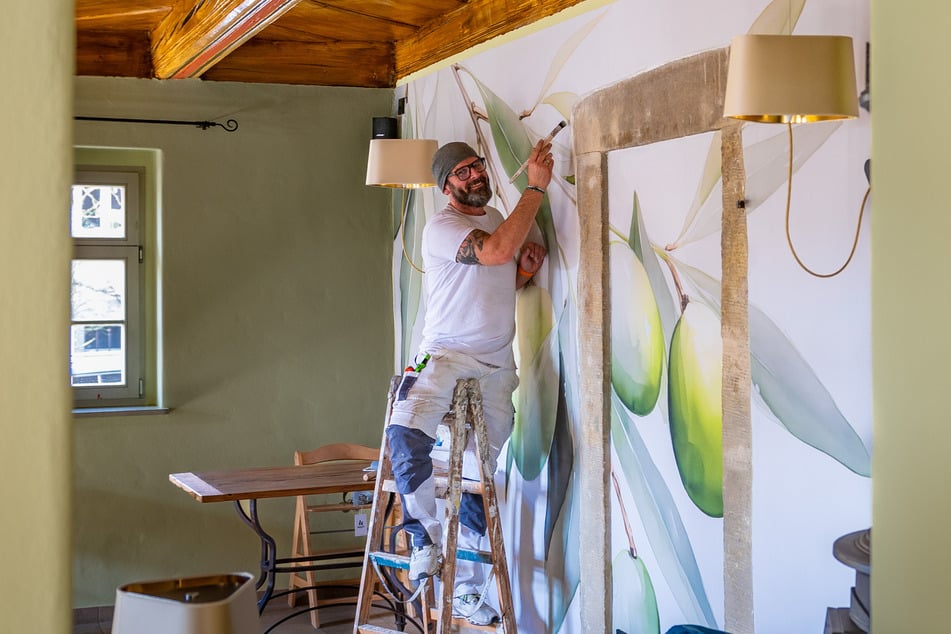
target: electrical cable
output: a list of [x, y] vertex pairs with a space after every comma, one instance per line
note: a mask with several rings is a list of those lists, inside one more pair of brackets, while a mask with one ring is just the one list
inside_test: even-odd
[[794, 258], [800, 267], [808, 273], [819, 278], [831, 278], [842, 272], [851, 261], [855, 253], [860, 236], [861, 229], [865, 207], [871, 191], [871, 184], [867, 189], [861, 203], [854, 239], [848, 256], [844, 263], [838, 269], [831, 273], [818, 273], [807, 266], [800, 258], [793, 245], [790, 233], [790, 214], [793, 168], [793, 135], [791, 122], [787, 122], [788, 136], [788, 179], [785, 214], [785, 232], [787, 243]]
[[406, 229], [406, 218], [408, 210], [408, 205], [406, 202], [406, 188], [401, 188], [401, 208], [402, 214], [400, 231], [401, 237], [402, 249], [404, 257], [411, 267], [423, 275], [425, 271], [416, 265], [412, 260], [407, 250], [405, 237]]

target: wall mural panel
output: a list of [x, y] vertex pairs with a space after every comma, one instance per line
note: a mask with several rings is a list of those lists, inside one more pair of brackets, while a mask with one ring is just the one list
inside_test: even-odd
[[[582, 392], [586, 317], [580, 307], [583, 242], [572, 140], [572, 109], [585, 95], [703, 51], [723, 50], [733, 35], [744, 33], [834, 33], [853, 36], [859, 77], [865, 77], [863, 50], [868, 37], [868, 8], [846, 0], [704, 3], [682, 0], [665, 3], [619, 0], [411, 82], [406, 86], [407, 112], [402, 121], [403, 136], [467, 141], [486, 155], [496, 195], [491, 204], [508, 214], [526, 183], [525, 175], [508, 182], [533, 143], [562, 119], [570, 124], [554, 141], [557, 166], [532, 239], [547, 245], [550, 254], [535, 283], [518, 296], [516, 356], [520, 371], [515, 428], [498, 474], [519, 627], [527, 631], [582, 632], [578, 585], [585, 555], [578, 456], [594, 442], [580, 424], [600, 395]], [[641, 146], [631, 135], [654, 128], [651, 121], [624, 122], [607, 118], [601, 131], [626, 149], [606, 153], [608, 287], [603, 290], [610, 309], [609, 426], [612, 452], [609, 535], [614, 584], [614, 630], [657, 633], [686, 622], [725, 630], [732, 608], [724, 582], [724, 533], [735, 510], [723, 492], [721, 386], [721, 359], [728, 347], [721, 337], [721, 229], [724, 204], [720, 129]], [[854, 573], [831, 557], [836, 537], [869, 526], [871, 426], [868, 235], [861, 234], [856, 258], [840, 277], [819, 281], [796, 267], [783, 231], [787, 148], [784, 127], [746, 124], [740, 129], [747, 201], [751, 443], [752, 531], [741, 537], [751, 544], [751, 601], [756, 630], [772, 633], [822, 631], [827, 606], [847, 606]], [[792, 234], [801, 256], [819, 268], [836, 268], [847, 253], [866, 182], [862, 166], [869, 153], [868, 113], [855, 122], [796, 126]], [[411, 191], [394, 252], [398, 367], [417, 347], [425, 307], [421, 276], [402, 254], [420, 264], [419, 241], [424, 222], [446, 202], [439, 191]], [[660, 127], [679, 120], [677, 108], [650, 113]]]

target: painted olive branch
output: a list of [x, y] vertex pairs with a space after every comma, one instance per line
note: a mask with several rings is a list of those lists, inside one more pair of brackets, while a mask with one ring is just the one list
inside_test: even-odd
[[651, 247], [657, 255], [666, 265], [670, 272], [678, 295], [681, 311], [683, 312], [690, 300], [689, 296], [685, 293], [684, 288], [675, 264], [666, 251], [651, 242]]
[[621, 514], [624, 527], [628, 540], [629, 549], [631, 556], [636, 558], [638, 556], [632, 530], [621, 494], [619, 483], [613, 468], [611, 469], [611, 477]]

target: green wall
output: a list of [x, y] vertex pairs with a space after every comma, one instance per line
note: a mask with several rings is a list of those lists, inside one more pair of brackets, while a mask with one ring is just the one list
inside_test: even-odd
[[[168, 82], [89, 77], [75, 79], [76, 115], [195, 120], [235, 118], [238, 132], [183, 126], [76, 122], [76, 145], [149, 148], [161, 151], [161, 274], [165, 405], [172, 409], [169, 415], [84, 417], [74, 419], [73, 603], [76, 607], [114, 603], [115, 586], [132, 581], [256, 569], [259, 554], [256, 540], [229, 503], [201, 505], [168, 482], [168, 473], [292, 463], [293, 450], [341, 441], [378, 445], [393, 359], [391, 268], [393, 226], [387, 191], [363, 185], [372, 117], [390, 115], [394, 91], [185, 81]], [[261, 502], [262, 521], [288, 546], [293, 511], [290, 499]]]
[[72, 3], [60, 0], [36, 3], [15, 3], [5, 7], [0, 32], [0, 209], [3, 225], [0, 234], [0, 500], [3, 506], [0, 530], [0, 557], [6, 574], [0, 575], [0, 593], [3, 608], [0, 632], [66, 632], [71, 621], [69, 567], [71, 442], [65, 374], [68, 277], [68, 251], [63, 212], [68, 206], [71, 86], [69, 80], [73, 44]]
[[951, 6], [935, 2], [896, 3], [889, 0], [872, 0], [871, 80], [873, 165], [872, 226], [872, 295], [874, 423], [872, 567], [872, 617], [876, 634], [948, 630], [947, 592], [951, 553], [947, 546], [951, 511], [948, 492], [951, 471], [948, 402], [951, 349], [949, 273], [951, 218], [948, 207], [951, 135], [947, 134], [945, 116], [951, 107], [951, 86], [946, 82]]

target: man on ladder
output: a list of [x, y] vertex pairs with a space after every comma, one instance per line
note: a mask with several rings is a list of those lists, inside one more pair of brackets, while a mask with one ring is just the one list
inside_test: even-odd
[[[469, 145], [459, 142], [448, 143], [437, 150], [431, 163], [436, 182], [450, 198], [447, 206], [428, 221], [423, 233], [422, 248], [427, 296], [427, 309], [421, 347], [412, 367], [404, 373], [386, 432], [396, 487], [401, 496], [404, 526], [412, 541], [409, 580], [420, 580], [440, 573], [442, 528], [437, 516], [431, 452], [434, 447], [437, 427], [450, 407], [457, 379], [476, 378], [480, 384], [489, 443], [489, 465], [494, 465], [501, 447], [511, 434], [513, 419], [512, 393], [518, 385], [512, 348], [515, 331], [515, 291], [527, 284], [542, 265], [546, 252], [542, 245], [526, 241], [552, 175], [553, 161], [550, 142], [540, 141], [533, 148], [527, 164], [528, 186], [510, 215], [505, 220], [497, 209], [486, 205], [493, 196], [485, 162]], [[479, 562], [457, 561], [452, 613], [476, 625], [488, 625], [500, 617], [484, 600], [484, 573]], [[476, 550], [487, 529], [482, 496], [464, 492], [460, 508], [459, 548]], [[471, 440], [465, 452], [463, 477], [479, 479], [478, 463]]]

